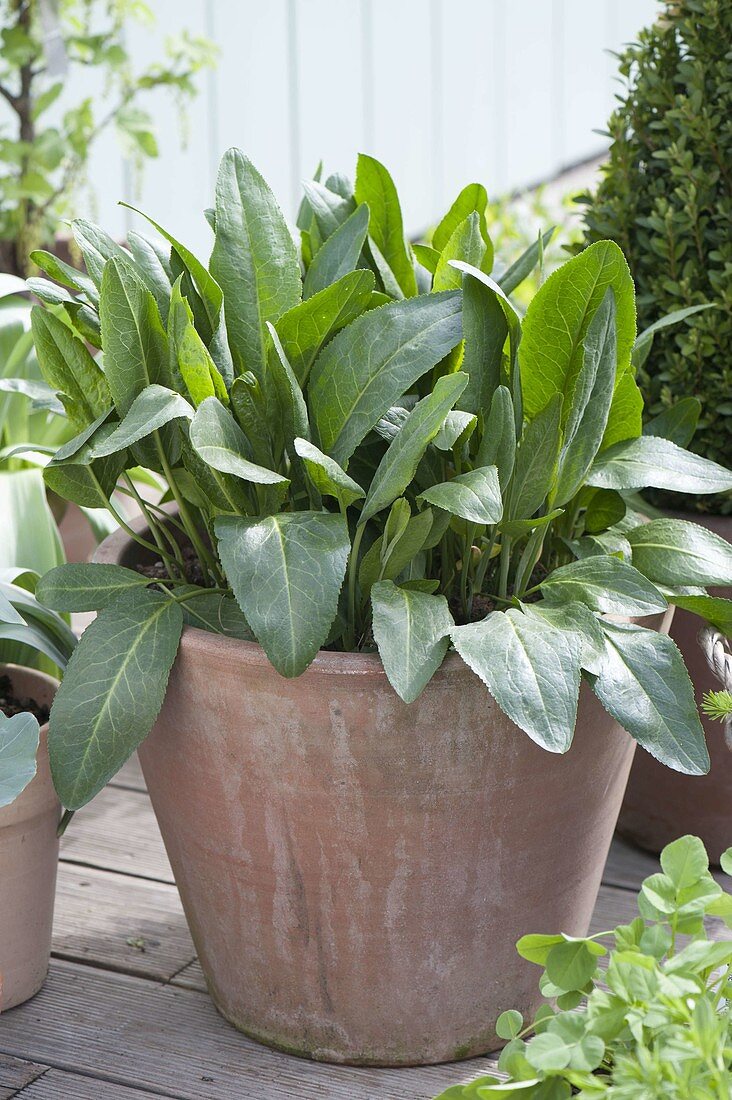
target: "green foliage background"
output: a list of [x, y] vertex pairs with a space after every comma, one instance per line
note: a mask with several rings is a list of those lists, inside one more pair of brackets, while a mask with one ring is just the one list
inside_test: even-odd
[[[732, 0], [680, 0], [667, 3], [663, 16], [620, 55], [619, 70], [625, 86], [607, 126], [613, 145], [595, 196], [586, 196], [586, 242], [612, 238], [624, 251], [635, 280], [640, 331], [673, 310], [712, 301], [717, 307], [699, 312], [680, 325], [658, 334], [647, 362], [639, 375], [648, 414], [655, 415], [685, 396], [694, 395], [702, 402], [701, 422], [691, 449], [728, 466], [732, 460], [732, 223]], [[731, 511], [730, 499], [717, 497], [685, 502], [700, 510]]]

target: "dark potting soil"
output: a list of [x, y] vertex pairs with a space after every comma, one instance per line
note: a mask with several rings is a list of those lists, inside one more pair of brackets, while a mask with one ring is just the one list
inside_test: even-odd
[[[206, 582], [204, 572], [192, 546], [184, 545], [181, 550], [186, 581], [190, 584], [205, 587]], [[136, 565], [136, 571], [152, 580], [170, 580], [168, 570], [160, 559], [152, 563]]]
[[0, 675], [0, 710], [9, 718], [17, 714], [29, 712], [34, 715], [41, 725], [48, 721], [50, 707], [37, 703], [34, 699], [15, 695], [11, 679], [8, 675]]

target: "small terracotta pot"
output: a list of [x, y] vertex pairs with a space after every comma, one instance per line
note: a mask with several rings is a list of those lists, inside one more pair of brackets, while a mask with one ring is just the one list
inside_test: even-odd
[[[223, 1015], [246, 1034], [279, 1049], [320, 1060], [375, 1065], [435, 1063], [471, 1057], [501, 1046], [494, 1024], [500, 1012], [514, 1006], [529, 1015], [538, 1005], [537, 968], [517, 957], [515, 942], [522, 934], [560, 928], [573, 935], [586, 935], [635, 745], [583, 686], [575, 744], [564, 757], [541, 750], [502, 714], [479, 679], [452, 653], [416, 702], [407, 707], [391, 689], [377, 655], [321, 652], [304, 675], [291, 681], [277, 675], [259, 646], [185, 627], [160, 718], [139, 751], [142, 767], [212, 998]], [[105, 540], [96, 556], [101, 561], [132, 565], [141, 555], [122, 532]]]
[[[669, 842], [683, 835], [692, 834], [702, 839], [713, 862], [718, 863], [721, 855], [732, 843], [732, 752], [726, 747], [721, 724], [702, 716], [711, 761], [710, 772], [705, 776], [687, 776], [664, 767], [645, 753], [638, 753], [632, 769], [617, 828], [625, 838], [657, 854]], [[669, 633], [681, 651], [693, 683], [697, 703], [700, 707], [705, 692], [722, 688], [709, 667], [697, 640], [701, 621], [689, 613], [677, 608]], [[704, 526], [732, 543], [732, 517], [674, 513], [674, 518], [689, 520]], [[732, 589], [714, 589], [716, 595], [732, 598]]]
[[[46, 977], [49, 962], [59, 842], [56, 833], [60, 815], [60, 806], [52, 784], [47, 751], [47, 724], [41, 728], [36, 776], [16, 800], [0, 810], [0, 1012], [24, 1002], [38, 992]], [[49, 706], [58, 685], [54, 679], [39, 672], [10, 665], [0, 667], [0, 671], [9, 673], [17, 693]]]

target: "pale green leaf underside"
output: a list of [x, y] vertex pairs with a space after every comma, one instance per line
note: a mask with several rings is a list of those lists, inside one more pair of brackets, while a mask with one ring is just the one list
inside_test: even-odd
[[380, 581], [372, 586], [373, 631], [386, 674], [394, 689], [406, 703], [411, 703], [417, 698], [442, 662], [449, 645], [449, 635], [454, 626], [445, 597], [401, 588], [390, 581]]
[[39, 742], [39, 725], [35, 717], [29, 713], [17, 714], [9, 718], [0, 711], [0, 809], [12, 803], [31, 781], [36, 773], [36, 758]]

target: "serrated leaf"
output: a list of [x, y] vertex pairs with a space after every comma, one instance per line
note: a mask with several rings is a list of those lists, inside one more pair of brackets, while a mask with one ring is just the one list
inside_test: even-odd
[[620, 442], [637, 438], [642, 431], [644, 405], [643, 396], [631, 371], [627, 370], [616, 375], [616, 385], [601, 446], [601, 453]]
[[104, 346], [105, 376], [115, 405], [120, 415], [125, 416], [136, 397], [150, 384], [167, 385], [169, 381], [168, 360], [168, 342], [155, 301], [149, 290], [112, 260], [105, 265], [101, 284], [100, 313]]
[[28, 785], [36, 774], [36, 759], [39, 743], [39, 725], [37, 719], [31, 713], [20, 713], [8, 718], [0, 710], [0, 809], [12, 803]]
[[350, 549], [350, 540], [346, 523], [342, 515], [304, 511], [293, 513], [283, 513], [256, 520], [220, 516], [215, 522], [220, 558], [233, 592], [248, 622], [271, 662], [281, 675], [289, 677], [300, 675], [312, 661], [325, 641], [337, 612], [338, 600]]
[[40, 307], [33, 307], [31, 314], [32, 329], [39, 365], [46, 381], [53, 389], [61, 391], [71, 399], [71, 422], [80, 430], [111, 407], [110, 390], [104, 375], [81, 340], [55, 315]]
[[457, 476], [451, 480], [435, 485], [421, 493], [418, 499], [422, 499], [433, 505], [470, 522], [481, 524], [495, 524], [502, 518], [502, 502], [496, 466], [479, 467], [479, 468]]
[[69, 663], [53, 704], [49, 722], [49, 752], [54, 784], [61, 800], [68, 809], [77, 809], [90, 800], [113, 776], [149, 732], [162, 706], [170, 670], [177, 652], [183, 621], [180, 605], [157, 592], [142, 590], [125, 593], [113, 605], [103, 610], [86, 629]]
[[110, 605], [122, 594], [131, 589], [144, 587], [150, 584], [150, 578], [134, 571], [114, 564], [96, 563], [70, 563], [52, 569], [39, 580], [36, 590], [36, 597], [40, 602], [57, 611], [74, 612], [97, 611]]
[[690, 680], [681, 656], [673, 641], [665, 635], [641, 627], [603, 621], [602, 627], [606, 637], [606, 647], [599, 674], [592, 681], [593, 690], [607, 711], [654, 757], [671, 768], [690, 774], [705, 774], [709, 768], [709, 758]]
[[292, 448], [295, 437], [310, 438], [310, 428], [307, 408], [302, 391], [285, 353], [274, 326], [268, 322], [266, 326], [270, 336], [273, 350], [269, 358], [269, 373], [279, 412], [278, 420], [283, 432], [287, 448]]
[[460, 297], [457, 292], [444, 292], [393, 303], [361, 316], [335, 337], [321, 353], [315, 363], [309, 390], [310, 407], [320, 447], [343, 466], [366, 434], [415, 381], [442, 359], [459, 341], [462, 335]]
[[487, 417], [492, 401], [501, 381], [503, 350], [509, 331], [509, 325], [503, 303], [493, 289], [477, 278], [469, 271], [462, 276], [464, 354], [461, 368], [469, 375], [469, 382], [461, 399], [461, 407], [471, 412], [480, 413]]
[[604, 636], [597, 618], [583, 602], [569, 602], [553, 605], [544, 600], [536, 603], [522, 605], [522, 609], [528, 617], [538, 616], [566, 634], [572, 634], [576, 637], [581, 653], [581, 667], [591, 672], [597, 672], [604, 650]]
[[175, 594], [182, 595], [196, 591], [195, 597], [182, 604], [184, 622], [188, 625], [214, 633], [247, 641], [256, 641], [255, 637], [235, 599], [230, 594], [210, 592], [185, 586], [178, 586]]
[[[360, 589], [364, 598], [368, 597], [372, 585], [379, 579], [396, 580], [423, 548], [427, 548], [433, 525], [433, 513], [427, 509], [411, 517], [406, 501], [396, 501], [385, 527], [385, 534], [378, 537], [361, 559], [358, 577]], [[398, 508], [404, 521], [395, 533], [392, 518], [399, 504], [407, 506]]]
[[[30, 253], [30, 259], [42, 270], [58, 283], [75, 290], [82, 294], [92, 303], [97, 303], [99, 298], [98, 289], [94, 282], [89, 276], [61, 260], [53, 254], [43, 250], [35, 250]], [[34, 284], [41, 280], [33, 280]]]
[[501, 489], [504, 493], [514, 470], [516, 452], [516, 433], [514, 409], [511, 395], [507, 387], [500, 385], [493, 395], [479, 447], [475, 459], [476, 466], [496, 466]]
[[553, 752], [565, 752], [571, 744], [575, 725], [580, 679], [580, 654], [575, 652], [571, 638], [549, 624], [528, 617], [510, 608], [507, 612], [493, 612], [480, 622], [454, 628], [451, 635], [453, 644], [464, 660], [484, 682], [502, 710], [537, 743]]
[[432, 442], [434, 446], [443, 451], [451, 451], [456, 445], [463, 446], [472, 435], [477, 425], [477, 417], [473, 414], [457, 410], [449, 413]]
[[257, 465], [248, 459], [246, 438], [233, 417], [214, 396], [205, 400], [196, 411], [190, 425], [190, 439], [192, 447], [202, 460], [215, 470], [232, 475], [245, 481], [263, 485], [288, 484], [288, 479], [276, 472]]
[[580, 601], [594, 611], [612, 614], [642, 616], [660, 613], [666, 609], [667, 601], [654, 585], [640, 572], [632, 566], [612, 556], [591, 556], [570, 563], [551, 572], [541, 584], [543, 593], [553, 601]]
[[476, 268], [482, 268], [488, 251], [488, 266], [492, 260], [492, 249], [489, 253], [482, 231], [478, 212], [473, 211], [465, 219], [458, 223], [441, 251], [434, 275], [433, 291], [460, 289], [462, 282], [462, 274], [450, 265], [450, 261], [461, 260], [470, 264]]
[[365, 496], [365, 491], [332, 459], [307, 440], [297, 437], [294, 441], [295, 452], [304, 462], [309, 475], [315, 486], [322, 495], [329, 495], [339, 500], [344, 508]]
[[727, 637], [732, 637], [732, 600], [704, 595], [687, 595], [668, 593], [667, 597], [669, 602], [700, 617], [715, 627]]
[[626, 503], [622, 496], [614, 490], [597, 490], [593, 495], [587, 507], [585, 514], [585, 531], [589, 534], [598, 534], [616, 525], [625, 517], [627, 509]]
[[450, 644], [449, 635], [454, 623], [445, 598], [399, 587], [389, 580], [377, 582], [371, 589], [374, 636], [386, 674], [393, 688], [405, 703], [411, 703], [417, 698], [440, 665]]
[[165, 266], [158, 252], [150, 240], [135, 231], [128, 231], [127, 240], [135, 262], [136, 271], [155, 299], [163, 324], [167, 322], [171, 293], [170, 268]]
[[634, 565], [644, 574], [659, 584], [674, 586], [701, 585], [732, 585], [732, 545], [725, 539], [705, 528], [688, 521], [672, 519], [657, 519], [627, 532], [627, 538], [632, 548]]
[[458, 225], [474, 212], [478, 214], [480, 228], [485, 239], [488, 235], [485, 220], [485, 212], [488, 202], [488, 197], [485, 187], [479, 183], [472, 183], [467, 185], [462, 189], [446, 214], [439, 223], [433, 232], [432, 239], [433, 248], [438, 252], [442, 252]]
[[638, 438], [621, 441], [601, 453], [594, 462], [587, 478], [587, 484], [598, 487], [625, 490], [652, 487], [668, 489], [685, 493], [717, 493], [732, 488], [732, 472], [716, 463], [684, 450], [668, 440], [652, 436], [639, 436]]
[[355, 197], [358, 204], [367, 204], [370, 212], [369, 237], [374, 241], [406, 298], [417, 295], [417, 289], [414, 267], [405, 238], [401, 209], [395, 185], [387, 169], [376, 159], [365, 154], [359, 154], [357, 164]]
[[165, 387], [154, 384], [145, 388], [135, 399], [120, 424], [111, 431], [102, 442], [92, 442], [91, 449], [93, 458], [101, 458], [122, 451], [176, 419], [193, 419], [194, 408], [179, 394]]
[[369, 207], [363, 202], [327, 239], [315, 255], [306, 273], [303, 288], [303, 298], [306, 300], [356, 269], [368, 232], [369, 220]]
[[506, 495], [505, 514], [508, 519], [522, 519], [531, 517], [539, 509], [554, 485], [556, 476], [556, 466], [560, 448], [560, 426], [562, 407], [562, 396], [556, 393], [546, 406], [524, 430], [517, 453], [511, 482]]
[[701, 411], [701, 403], [696, 397], [687, 397], [679, 400], [672, 406], [646, 422], [643, 427], [643, 434], [665, 438], [682, 448], [687, 447], [695, 434]]

